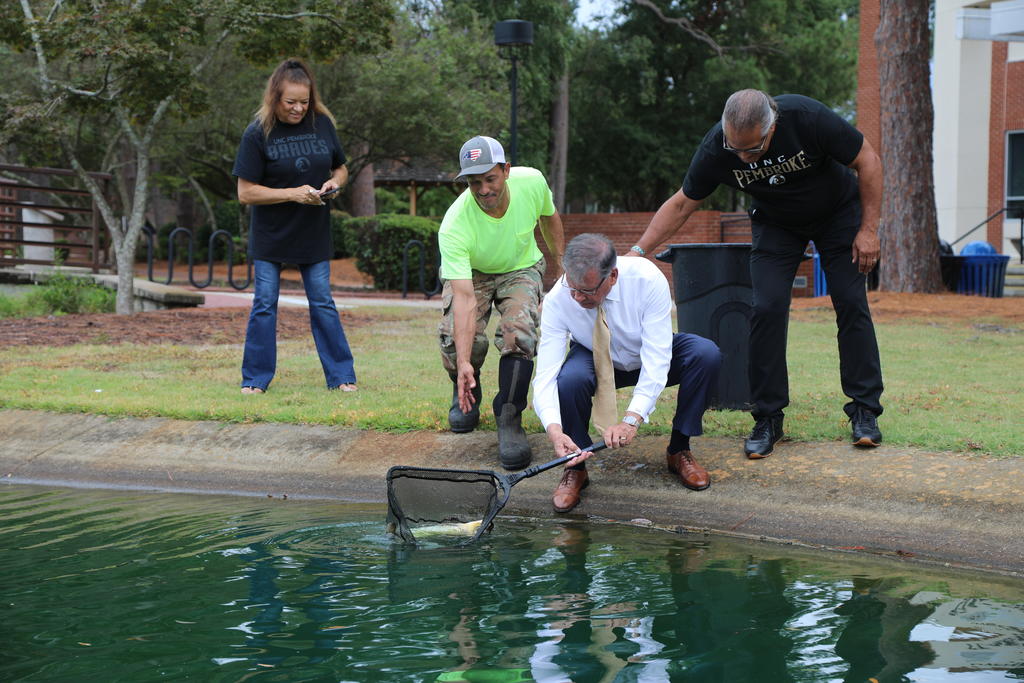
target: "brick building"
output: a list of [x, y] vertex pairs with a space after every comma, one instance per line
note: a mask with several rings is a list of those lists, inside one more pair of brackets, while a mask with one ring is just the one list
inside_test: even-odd
[[[1021, 216], [1024, 211], [1024, 41], [1024, 2], [1018, 0], [1001, 1], [936, 0], [935, 13], [932, 90], [935, 115], [933, 136], [934, 178], [939, 238], [952, 243], [995, 214], [999, 215], [961, 241], [985, 240], [1002, 253], [1020, 255]], [[878, 77], [874, 35], [879, 19], [879, 0], [860, 1], [860, 41], [857, 96], [858, 126], [884, 157], [880, 136]]]

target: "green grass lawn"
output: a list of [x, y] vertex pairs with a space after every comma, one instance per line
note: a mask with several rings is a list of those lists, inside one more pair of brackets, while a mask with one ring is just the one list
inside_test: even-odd
[[[394, 431], [446, 429], [451, 385], [441, 366], [436, 344], [438, 311], [394, 307], [374, 310], [375, 323], [345, 330], [356, 355], [359, 392], [328, 392], [311, 339], [279, 342], [278, 374], [267, 395], [243, 396], [239, 393], [241, 343], [205, 346], [84, 345], [60, 348], [10, 348], [0, 351], [0, 407], [97, 413], [115, 416], [159, 416], [193, 420], [327, 424]], [[882, 401], [887, 410], [880, 420], [886, 443], [940, 450], [1010, 455], [1021, 454], [1018, 435], [1024, 408], [1024, 396], [1020, 389], [1020, 370], [1024, 365], [1024, 328], [996, 324], [908, 321], [877, 324], [886, 388]], [[830, 311], [814, 311], [791, 323], [789, 349], [792, 406], [787, 409], [786, 434], [795, 440], [844, 441], [850, 436], [839, 385], [835, 327]], [[749, 414], [737, 411], [708, 411], [706, 435], [742, 438], [752, 425]], [[497, 352], [494, 348], [482, 374], [484, 394], [483, 429], [495, 429], [489, 405], [496, 388]], [[675, 391], [666, 390], [644, 434], [668, 434]], [[542, 428], [529, 410], [524, 424], [530, 433]], [[630, 391], [620, 390], [621, 406]]]

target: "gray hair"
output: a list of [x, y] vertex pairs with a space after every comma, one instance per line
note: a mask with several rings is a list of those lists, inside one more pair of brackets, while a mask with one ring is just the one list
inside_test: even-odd
[[562, 264], [567, 277], [578, 284], [590, 271], [595, 270], [601, 279], [607, 278], [616, 265], [617, 259], [614, 245], [609, 238], [601, 234], [595, 233], [585, 233], [579, 235], [571, 240], [566, 247], [562, 260]]
[[723, 110], [721, 120], [723, 131], [727, 124], [734, 132], [746, 131], [758, 128], [762, 136], [767, 135], [770, 128], [776, 121], [778, 115], [776, 102], [766, 93], [756, 89], [745, 89], [733, 93], [728, 99]]

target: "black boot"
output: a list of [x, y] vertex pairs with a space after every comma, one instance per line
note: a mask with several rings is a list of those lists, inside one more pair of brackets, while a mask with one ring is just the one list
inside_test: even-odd
[[479, 409], [482, 398], [482, 393], [479, 376], [479, 370], [474, 375], [476, 386], [471, 391], [475, 401], [468, 413], [463, 413], [459, 405], [458, 388], [457, 378], [453, 378], [453, 393], [451, 405], [448, 416], [451, 431], [455, 433], [467, 433], [472, 431], [478, 426], [480, 416]]
[[499, 390], [493, 402], [493, 407], [498, 429], [499, 455], [502, 466], [508, 470], [517, 470], [527, 467], [532, 459], [532, 452], [521, 424], [522, 413], [525, 409], [528, 391], [533, 369], [533, 361], [521, 356], [502, 356], [499, 362]]

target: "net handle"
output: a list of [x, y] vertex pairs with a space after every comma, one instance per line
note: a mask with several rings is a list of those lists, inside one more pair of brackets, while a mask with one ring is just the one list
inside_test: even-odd
[[605, 449], [607, 446], [603, 439], [598, 441], [576, 453], [558, 458], [554, 460], [528, 468], [519, 473], [507, 477], [510, 487], [522, 480], [536, 475], [540, 473], [564, 464], [579, 456], [583, 452], [596, 452]]

